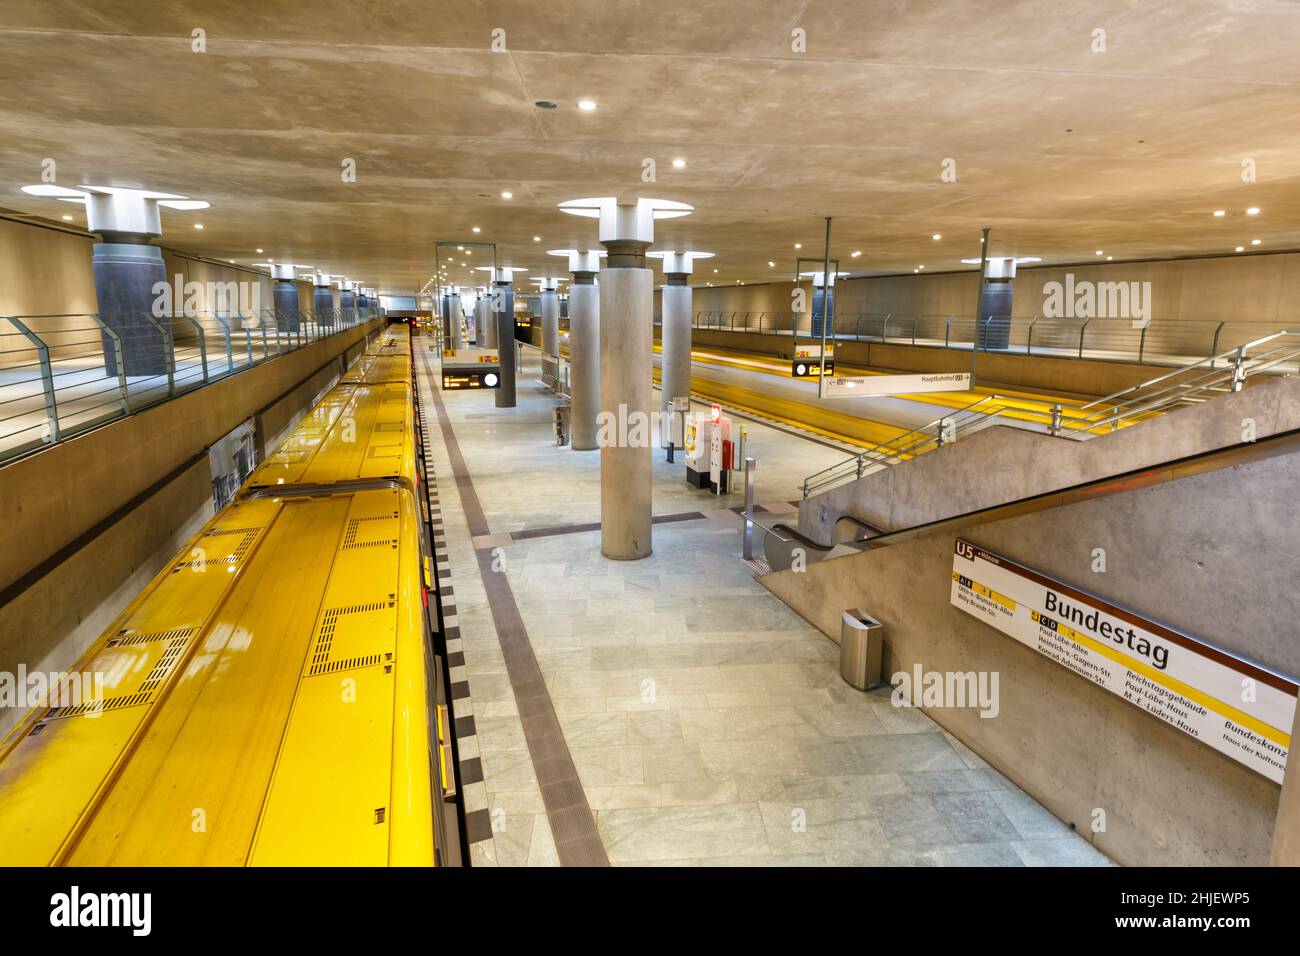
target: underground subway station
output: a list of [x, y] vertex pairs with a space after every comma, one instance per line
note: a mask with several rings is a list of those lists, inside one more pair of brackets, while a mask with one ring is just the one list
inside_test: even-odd
[[[1300, 6], [1288, 0], [659, 0], [312, 0], [2, 0], [0, 24], [0, 856], [6, 923], [22, 931], [166, 939], [215, 922], [212, 939], [315, 910], [295, 931], [339, 943], [381, 912], [387, 928], [470, 933], [474, 916], [525, 934], [498, 906], [573, 926], [583, 907], [621, 913], [636, 893], [682, 921], [711, 916], [710, 889], [726, 884], [748, 912], [788, 913], [800, 895], [886, 927], [996, 919], [1009, 929], [1226, 934], [1286, 925], [1287, 868], [1300, 865], [1300, 767], [1289, 764], [1300, 663]], [[322, 922], [324, 898], [354, 911]]]

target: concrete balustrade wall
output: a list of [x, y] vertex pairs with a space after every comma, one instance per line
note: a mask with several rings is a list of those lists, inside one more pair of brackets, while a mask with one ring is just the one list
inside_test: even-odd
[[[4, 528], [4, 547], [0, 549], [0, 671], [13, 672], [20, 662], [30, 670], [52, 671], [70, 667], [129, 601], [212, 514], [212, 489], [207, 447], [250, 418], [255, 420], [259, 456], [274, 448], [320, 395], [334, 383], [384, 323], [378, 320], [346, 331], [1, 467], [0, 472], [0, 527]], [[23, 715], [0, 711], [0, 735]]]

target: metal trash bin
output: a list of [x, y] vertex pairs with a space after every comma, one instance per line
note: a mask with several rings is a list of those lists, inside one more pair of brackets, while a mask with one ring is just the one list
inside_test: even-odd
[[554, 432], [557, 446], [564, 446], [570, 443], [570, 425], [571, 421], [570, 408], [567, 404], [553, 406], [553, 420]]
[[855, 689], [866, 691], [881, 684], [881, 675], [883, 640], [883, 625], [859, 608], [845, 610], [842, 614], [840, 641], [840, 673], [842, 678]]

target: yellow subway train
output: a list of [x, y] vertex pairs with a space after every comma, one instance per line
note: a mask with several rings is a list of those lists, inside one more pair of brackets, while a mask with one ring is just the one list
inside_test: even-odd
[[53, 693], [0, 743], [0, 865], [264, 866], [277, 865], [435, 866], [463, 862], [444, 662], [438, 635], [414, 399], [409, 329], [396, 324], [385, 331], [248, 479], [233, 502], [216, 514], [127, 607], [68, 674], [93, 675], [98, 699], [68, 703], [68, 695]]

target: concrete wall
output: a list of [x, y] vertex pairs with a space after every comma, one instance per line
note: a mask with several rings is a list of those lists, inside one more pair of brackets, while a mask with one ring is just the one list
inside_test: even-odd
[[[5, 529], [0, 564], [0, 618], [0, 670], [13, 671], [19, 662], [48, 671], [69, 667], [141, 588], [212, 513], [212, 488], [206, 447], [249, 418], [255, 418], [260, 454], [275, 446], [364, 347], [365, 337], [383, 327], [380, 320], [337, 335], [0, 468], [0, 526]], [[0, 711], [0, 733], [22, 716]]]
[[[1032, 388], [1048, 393], [1096, 397], [1110, 394], [1168, 372], [1168, 367], [1142, 364], [1039, 356], [1023, 356], [940, 349], [932, 347], [861, 342], [847, 342], [834, 346], [835, 357], [841, 368], [866, 368], [907, 372], [973, 372], [975, 383], [988, 386], [1002, 385]], [[793, 338], [786, 336], [753, 333], [744, 335], [695, 328], [692, 333], [693, 348], [738, 349], [788, 358], [793, 354]]]
[[[999, 673], [1000, 713], [990, 720], [969, 709], [927, 708], [928, 715], [1109, 855], [1125, 865], [1258, 865], [1267, 863], [1280, 787], [949, 604], [955, 532], [945, 530], [866, 553], [759, 578], [765, 586], [828, 635], [837, 636], [841, 609], [860, 606], [884, 623], [886, 676], [919, 665], [926, 671], [993, 671]], [[1300, 455], [1290, 454], [963, 530], [960, 536], [1073, 585], [1293, 675], [1300, 673], [1300, 645], [1291, 638], [1300, 607], [1290, 555], [1300, 531], [1300, 514], [1293, 508]], [[1106, 573], [1092, 572], [1093, 548], [1106, 551]], [[1094, 835], [1090, 827], [1097, 807], [1106, 812], [1106, 830]]]
[[1300, 427], [1300, 377], [1274, 380], [1086, 441], [1075, 441], [1008, 426], [994, 425], [915, 458], [814, 496], [800, 503], [800, 532], [820, 542], [830, 542], [834, 520], [847, 513], [889, 530], [897, 530], [1237, 444], [1243, 440], [1243, 421], [1253, 419], [1258, 438]]
[[[1276, 253], [1188, 259], [1019, 268], [1012, 315], [1020, 320], [1013, 329], [1012, 344], [1024, 346], [1028, 320], [1044, 313], [1044, 284], [1065, 281], [1066, 272], [1074, 274], [1076, 282], [1151, 282], [1152, 325], [1148, 333], [1148, 348], [1197, 355], [1208, 354], [1218, 322], [1228, 322], [1219, 345], [1225, 349], [1262, 333], [1300, 323], [1300, 253]], [[917, 335], [942, 339], [946, 316], [971, 317], [976, 305], [976, 266], [967, 271], [840, 279], [836, 289], [836, 313], [843, 318], [858, 315], [932, 318], [921, 323]], [[695, 311], [791, 313], [790, 280], [758, 285], [706, 287], [701, 283], [694, 291]], [[1136, 348], [1138, 337], [1126, 321], [1096, 319], [1087, 332], [1089, 347]], [[1034, 345], [1069, 348], [1078, 346], [1077, 320], [1043, 321], [1035, 328]], [[890, 334], [901, 334], [906, 323], [895, 321]], [[842, 332], [853, 330], [847, 319], [839, 327]], [[799, 327], [806, 330], [810, 324], [805, 316]]]
[[[53, 359], [101, 351], [94, 321], [85, 317], [99, 311], [91, 264], [94, 236], [0, 218], [0, 316], [51, 316], [23, 321], [53, 349]], [[272, 281], [266, 271], [197, 259], [163, 249], [163, 258], [169, 283], [179, 274], [184, 282], [199, 282], [203, 289], [201, 309], [212, 310], [216, 306], [208, 283], [253, 282], [260, 290], [261, 309], [273, 309]], [[33, 355], [7, 322], [0, 321], [0, 366], [31, 363]], [[189, 323], [176, 322], [172, 330], [178, 342], [186, 342], [195, 335]], [[299, 283], [300, 308], [311, 308], [312, 295], [310, 283]]]

